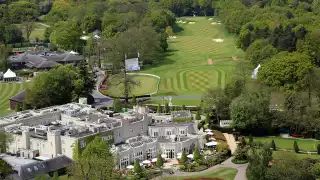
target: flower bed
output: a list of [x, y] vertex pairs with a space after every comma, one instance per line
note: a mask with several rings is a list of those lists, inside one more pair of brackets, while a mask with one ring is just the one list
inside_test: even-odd
[[248, 160], [241, 160], [234, 158], [231, 160], [234, 164], [244, 164], [248, 163]]

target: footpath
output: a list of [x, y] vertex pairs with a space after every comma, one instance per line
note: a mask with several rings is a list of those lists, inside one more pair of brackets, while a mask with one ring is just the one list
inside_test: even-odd
[[237, 146], [237, 143], [236, 142], [233, 134], [223, 133], [223, 134], [226, 139], [232, 154], [234, 154], [236, 150]]

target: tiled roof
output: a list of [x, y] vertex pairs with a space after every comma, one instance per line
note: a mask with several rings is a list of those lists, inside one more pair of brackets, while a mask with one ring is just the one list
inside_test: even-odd
[[11, 97], [10, 100], [17, 101], [17, 102], [21, 102], [22, 103], [24, 101], [26, 93], [26, 89], [24, 89], [24, 90], [18, 93], [14, 96]]

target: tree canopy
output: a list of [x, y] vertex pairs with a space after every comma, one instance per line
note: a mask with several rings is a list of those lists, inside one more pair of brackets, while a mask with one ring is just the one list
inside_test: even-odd
[[233, 100], [231, 104], [230, 105], [230, 112], [231, 118], [233, 121], [233, 125], [234, 127], [243, 128], [252, 128], [261, 126], [268, 121], [268, 119], [270, 115], [269, 109], [270, 103], [270, 97], [268, 93], [266, 92], [250, 92], [241, 95]]
[[85, 75], [88, 74], [82, 71], [87, 71], [87, 69], [81, 68], [77, 69], [72, 65], [59, 65], [54, 68], [48, 71], [42, 72], [37, 75], [33, 81], [30, 88], [26, 91], [26, 102], [34, 107], [39, 108], [48, 106], [65, 104], [77, 99], [82, 96], [83, 97], [87, 97], [91, 91], [95, 87], [91, 76]]
[[303, 80], [304, 80], [306, 75], [309, 70], [313, 68], [310, 56], [296, 52], [294, 53], [283, 52], [273, 57], [269, 62], [262, 65], [261, 69], [259, 71], [259, 78], [264, 82], [269, 85], [278, 87], [282, 86], [286, 89], [291, 90], [298, 90], [304, 88]]

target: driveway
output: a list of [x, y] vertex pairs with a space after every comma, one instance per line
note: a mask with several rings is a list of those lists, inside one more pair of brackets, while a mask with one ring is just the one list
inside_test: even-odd
[[91, 95], [94, 97], [95, 101], [94, 106], [97, 107], [101, 107], [108, 106], [112, 105], [113, 101], [113, 99], [100, 93], [99, 88], [99, 86], [104, 79], [105, 78], [105, 74], [104, 71], [99, 71], [95, 74], [97, 75], [96, 81], [95, 88], [92, 92]]

